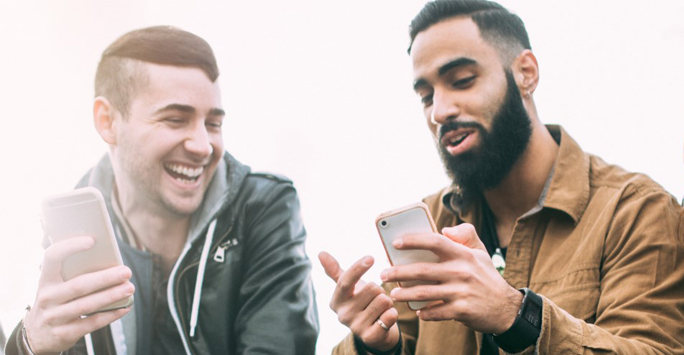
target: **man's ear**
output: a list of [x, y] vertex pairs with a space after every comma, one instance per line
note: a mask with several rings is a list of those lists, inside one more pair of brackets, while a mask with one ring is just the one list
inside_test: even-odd
[[116, 140], [117, 116], [120, 116], [118, 112], [105, 97], [97, 96], [94, 101], [93, 111], [94, 123], [96, 129], [105, 142], [111, 145], [116, 145]]
[[536, 89], [539, 79], [539, 67], [536, 58], [530, 49], [525, 49], [515, 59], [512, 66], [515, 78], [522, 96], [528, 98]]

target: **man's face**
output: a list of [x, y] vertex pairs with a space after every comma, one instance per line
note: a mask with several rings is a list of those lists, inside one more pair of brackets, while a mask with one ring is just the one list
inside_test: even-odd
[[221, 127], [224, 114], [222, 108], [218, 84], [210, 81], [204, 72], [197, 68], [181, 67], [143, 63], [143, 69], [148, 78], [131, 101], [128, 118], [123, 120], [120, 116], [115, 120], [116, 140], [112, 152], [119, 195], [134, 203], [133, 207], [151, 210], [159, 213], [186, 216], [194, 213], [200, 204], [223, 153], [223, 144]]
[[414, 69], [414, 89], [423, 102], [424, 112], [447, 171], [457, 185], [467, 191], [476, 193], [497, 186], [508, 173], [526, 147], [531, 133], [531, 122], [523, 105], [518, 88], [510, 71], [506, 71], [495, 48], [483, 40], [475, 23], [468, 18], [459, 17], [437, 23], [416, 36], [411, 52]]

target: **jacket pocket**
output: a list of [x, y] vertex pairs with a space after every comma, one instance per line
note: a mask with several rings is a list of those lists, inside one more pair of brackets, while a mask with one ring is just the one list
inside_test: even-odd
[[600, 293], [600, 275], [598, 265], [590, 264], [586, 265], [579, 265], [565, 273], [558, 275], [551, 275], [543, 280], [531, 283], [531, 289], [538, 293], [542, 294], [552, 300], [555, 304], [575, 317], [590, 323], [595, 322]]

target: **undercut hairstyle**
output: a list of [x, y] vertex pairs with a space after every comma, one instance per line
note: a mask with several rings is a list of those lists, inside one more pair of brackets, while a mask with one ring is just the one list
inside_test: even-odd
[[194, 67], [202, 70], [213, 83], [219, 76], [217, 63], [212, 49], [208, 43], [200, 37], [189, 32], [170, 26], [155, 26], [136, 30], [126, 33], [110, 45], [103, 53], [97, 68], [95, 80], [95, 96], [104, 96], [126, 119], [132, 98], [147, 84], [148, 80], [142, 62], [183, 67]]
[[412, 45], [417, 35], [431, 26], [447, 19], [462, 16], [471, 18], [478, 27], [483, 40], [495, 47], [504, 63], [509, 64], [523, 49], [531, 49], [529, 38], [523, 22], [520, 18], [499, 4], [491, 1], [481, 0], [436, 0], [426, 4], [417, 16], [412, 20], [409, 28], [410, 42], [408, 53], [410, 54]]

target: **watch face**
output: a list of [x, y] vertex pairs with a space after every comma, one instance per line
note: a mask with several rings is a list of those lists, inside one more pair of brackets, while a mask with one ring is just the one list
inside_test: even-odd
[[527, 308], [523, 315], [524, 319], [534, 326], [539, 329], [540, 327], [540, 323], [541, 307], [536, 303], [530, 300], [527, 305]]

